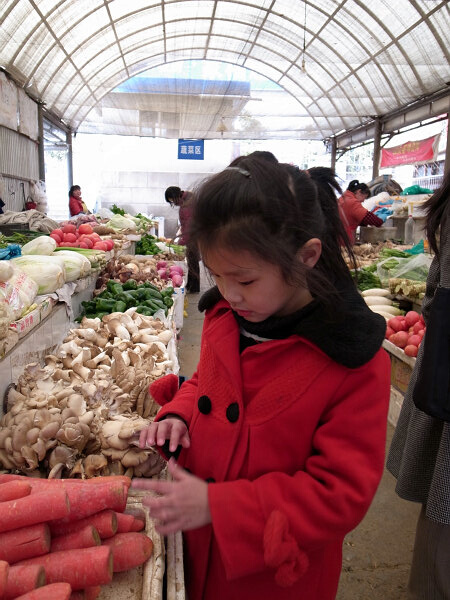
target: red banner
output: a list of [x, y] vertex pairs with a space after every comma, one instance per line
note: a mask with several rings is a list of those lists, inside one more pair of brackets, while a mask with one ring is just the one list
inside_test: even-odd
[[405, 142], [401, 145], [389, 148], [382, 148], [381, 153], [380, 168], [409, 164], [414, 164], [430, 162], [437, 159], [438, 149], [440, 134], [423, 140]]

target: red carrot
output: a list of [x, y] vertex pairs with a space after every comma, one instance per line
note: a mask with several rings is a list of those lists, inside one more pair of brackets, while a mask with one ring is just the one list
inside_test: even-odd
[[117, 515], [121, 514], [109, 509], [107, 509], [79, 520], [66, 523], [62, 523], [59, 521], [49, 523], [52, 536], [58, 536], [71, 533], [80, 529], [88, 525], [92, 525], [97, 530], [100, 537], [102, 539], [110, 537], [117, 532]]
[[36, 524], [6, 532], [0, 534], [0, 560], [7, 560], [10, 564], [33, 557], [46, 554], [50, 551], [50, 530], [48, 524], [43, 523]]
[[95, 600], [100, 594], [101, 590], [101, 586], [94, 587], [90, 587], [83, 590], [73, 591], [71, 595], [69, 600]]
[[70, 514], [59, 521], [64, 522], [76, 521], [106, 509], [111, 509], [117, 512], [122, 512], [125, 510], [127, 498], [127, 490], [123, 483], [112, 481], [103, 485], [83, 485], [65, 486], [65, 490], [68, 496], [70, 504]]
[[18, 480], [11, 480], [11, 481], [0, 484], [0, 502], [12, 500], [24, 497], [29, 495], [31, 491], [31, 487], [26, 481]]
[[23, 475], [17, 475], [7, 473], [9, 474], [0, 474], [0, 484], [15, 480], [25, 481], [34, 487], [45, 484], [55, 486], [59, 486], [62, 484], [85, 484], [94, 485], [113, 482], [116, 483], [122, 482], [128, 490], [131, 484], [131, 478], [120, 475], [100, 476], [87, 479], [70, 478], [58, 479], [51, 479], [36, 477], [31, 477]]
[[7, 561], [0, 560], [0, 598], [4, 598], [4, 596], [7, 584], [7, 580], [10, 567]]
[[101, 545], [87, 548], [54, 552], [47, 555], [26, 560], [19, 563], [24, 565], [37, 564], [43, 566], [47, 575], [47, 581], [50, 583], [62, 582], [69, 583], [73, 590], [83, 589], [87, 587], [101, 585], [110, 582], [112, 578], [113, 558], [111, 550], [108, 546]]
[[21, 566], [23, 565], [14, 565], [10, 567], [4, 597], [3, 595], [4, 600], [9, 600], [17, 597], [29, 592], [46, 584], [46, 577], [44, 568], [39, 565]]
[[140, 531], [144, 528], [145, 524], [143, 519], [137, 518], [133, 515], [125, 513], [116, 513], [117, 523], [117, 533], [124, 533], [134, 531]]
[[88, 525], [83, 527], [77, 531], [52, 538], [51, 545], [51, 552], [81, 548], [86, 548], [101, 545], [101, 540], [97, 530], [92, 525]]
[[16, 598], [16, 600], [69, 600], [71, 593], [71, 588], [69, 584], [65, 583], [55, 583], [44, 586], [40, 588], [27, 593], [21, 596]]
[[34, 524], [62, 518], [69, 514], [70, 507], [67, 495], [64, 489], [58, 490], [55, 489], [50, 492], [35, 493], [25, 497], [0, 503], [0, 532], [8, 531]]
[[114, 572], [119, 572], [129, 570], [142, 564], [151, 556], [153, 548], [152, 540], [146, 535], [142, 533], [132, 532], [120, 533], [104, 541], [103, 545], [109, 546], [112, 550], [113, 554], [113, 568]]

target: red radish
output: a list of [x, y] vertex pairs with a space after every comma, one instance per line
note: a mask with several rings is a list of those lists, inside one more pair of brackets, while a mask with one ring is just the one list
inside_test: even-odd
[[408, 338], [407, 345], [414, 345], [418, 347], [420, 344], [422, 340], [422, 339], [419, 335], [415, 334], [413, 335], [412, 335]]
[[122, 516], [122, 513], [117, 513], [113, 510], [107, 509], [82, 519], [68, 523], [58, 523], [56, 522], [50, 523], [50, 530], [53, 536], [61, 536], [73, 533], [84, 527], [91, 525], [97, 530], [99, 535], [102, 539], [113, 536], [118, 531], [118, 515]]
[[100, 545], [101, 541], [97, 530], [91, 525], [87, 525], [74, 532], [55, 537], [51, 540], [51, 552], [96, 546]]
[[11, 564], [33, 557], [46, 554], [50, 551], [51, 538], [50, 537], [50, 529], [47, 523], [36, 524], [6, 532], [0, 534], [0, 560], [6, 560]]
[[40, 587], [16, 598], [16, 600], [70, 600], [71, 596], [71, 586], [66, 583], [62, 583], [58, 582]]
[[104, 541], [103, 545], [111, 548], [113, 555], [113, 572], [119, 572], [129, 570], [142, 564], [151, 556], [153, 548], [152, 540], [145, 534], [136, 532], [129, 532], [127, 533], [120, 533]]
[[408, 327], [412, 326], [420, 320], [420, 314], [413, 310], [406, 313], [405, 317]]
[[110, 548], [105, 545], [86, 548], [62, 551], [52, 553], [23, 561], [18, 564], [25, 565], [39, 565], [43, 566], [47, 575], [47, 579], [48, 583], [63, 582], [69, 583], [73, 589], [82, 589], [91, 586], [95, 586], [109, 583], [112, 579], [113, 556]]
[[67, 494], [64, 489], [54, 489], [56, 490], [38, 492], [19, 499], [0, 503], [0, 532], [8, 531], [35, 524], [65, 517], [69, 514], [70, 507]]
[[75, 234], [76, 230], [76, 226], [73, 224], [68, 224], [70, 223], [66, 224], [65, 224], [62, 229], [63, 233], [66, 234], [70, 233]]
[[418, 347], [414, 345], [407, 345], [404, 349], [405, 354], [412, 357], [416, 357], [418, 352]]
[[137, 518], [130, 514], [122, 513], [116, 513], [117, 523], [117, 533], [124, 533], [134, 531], [140, 531], [144, 528], [145, 524], [143, 520]]
[[398, 331], [398, 332], [394, 334], [393, 338], [394, 342], [395, 345], [401, 348], [403, 348], [407, 345], [408, 341], [408, 333], [405, 331]]
[[4, 594], [6, 589], [7, 583], [7, 579], [10, 567], [8, 563], [8, 562], [0, 560], [0, 598], [4, 598]]
[[78, 228], [78, 232], [81, 234], [90, 234], [94, 233], [93, 228], [87, 223], [83, 223], [85, 224], [81, 224]]
[[5, 600], [8, 600], [19, 597], [24, 594], [30, 591], [45, 585], [46, 583], [46, 576], [44, 568], [39, 565], [31, 565], [27, 566], [19, 565], [14, 565], [10, 567], [4, 596], [1, 597]]
[[0, 502], [21, 498], [26, 496], [31, 493], [31, 486], [25, 481], [17, 480], [15, 481], [11, 481], [0, 485]]

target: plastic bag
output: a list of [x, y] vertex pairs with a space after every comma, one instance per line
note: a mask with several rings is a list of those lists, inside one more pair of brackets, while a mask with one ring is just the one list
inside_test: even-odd
[[392, 278], [403, 278], [418, 281], [425, 282], [427, 278], [432, 259], [431, 255], [421, 253], [410, 258], [391, 257], [382, 261], [377, 264], [377, 274], [383, 284]]
[[37, 294], [38, 286], [36, 282], [24, 272], [13, 266], [14, 271], [13, 276], [5, 282], [0, 282], [0, 299], [3, 299], [8, 305], [11, 312], [11, 319], [15, 320], [19, 319], [23, 312], [28, 309], [34, 301]]

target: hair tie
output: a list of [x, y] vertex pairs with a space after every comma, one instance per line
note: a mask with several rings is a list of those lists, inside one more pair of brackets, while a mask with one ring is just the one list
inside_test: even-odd
[[238, 171], [238, 172], [246, 177], [250, 178], [251, 176], [250, 172], [240, 167], [234, 166], [229, 166], [231, 167], [226, 167], [225, 170], [229, 170]]

